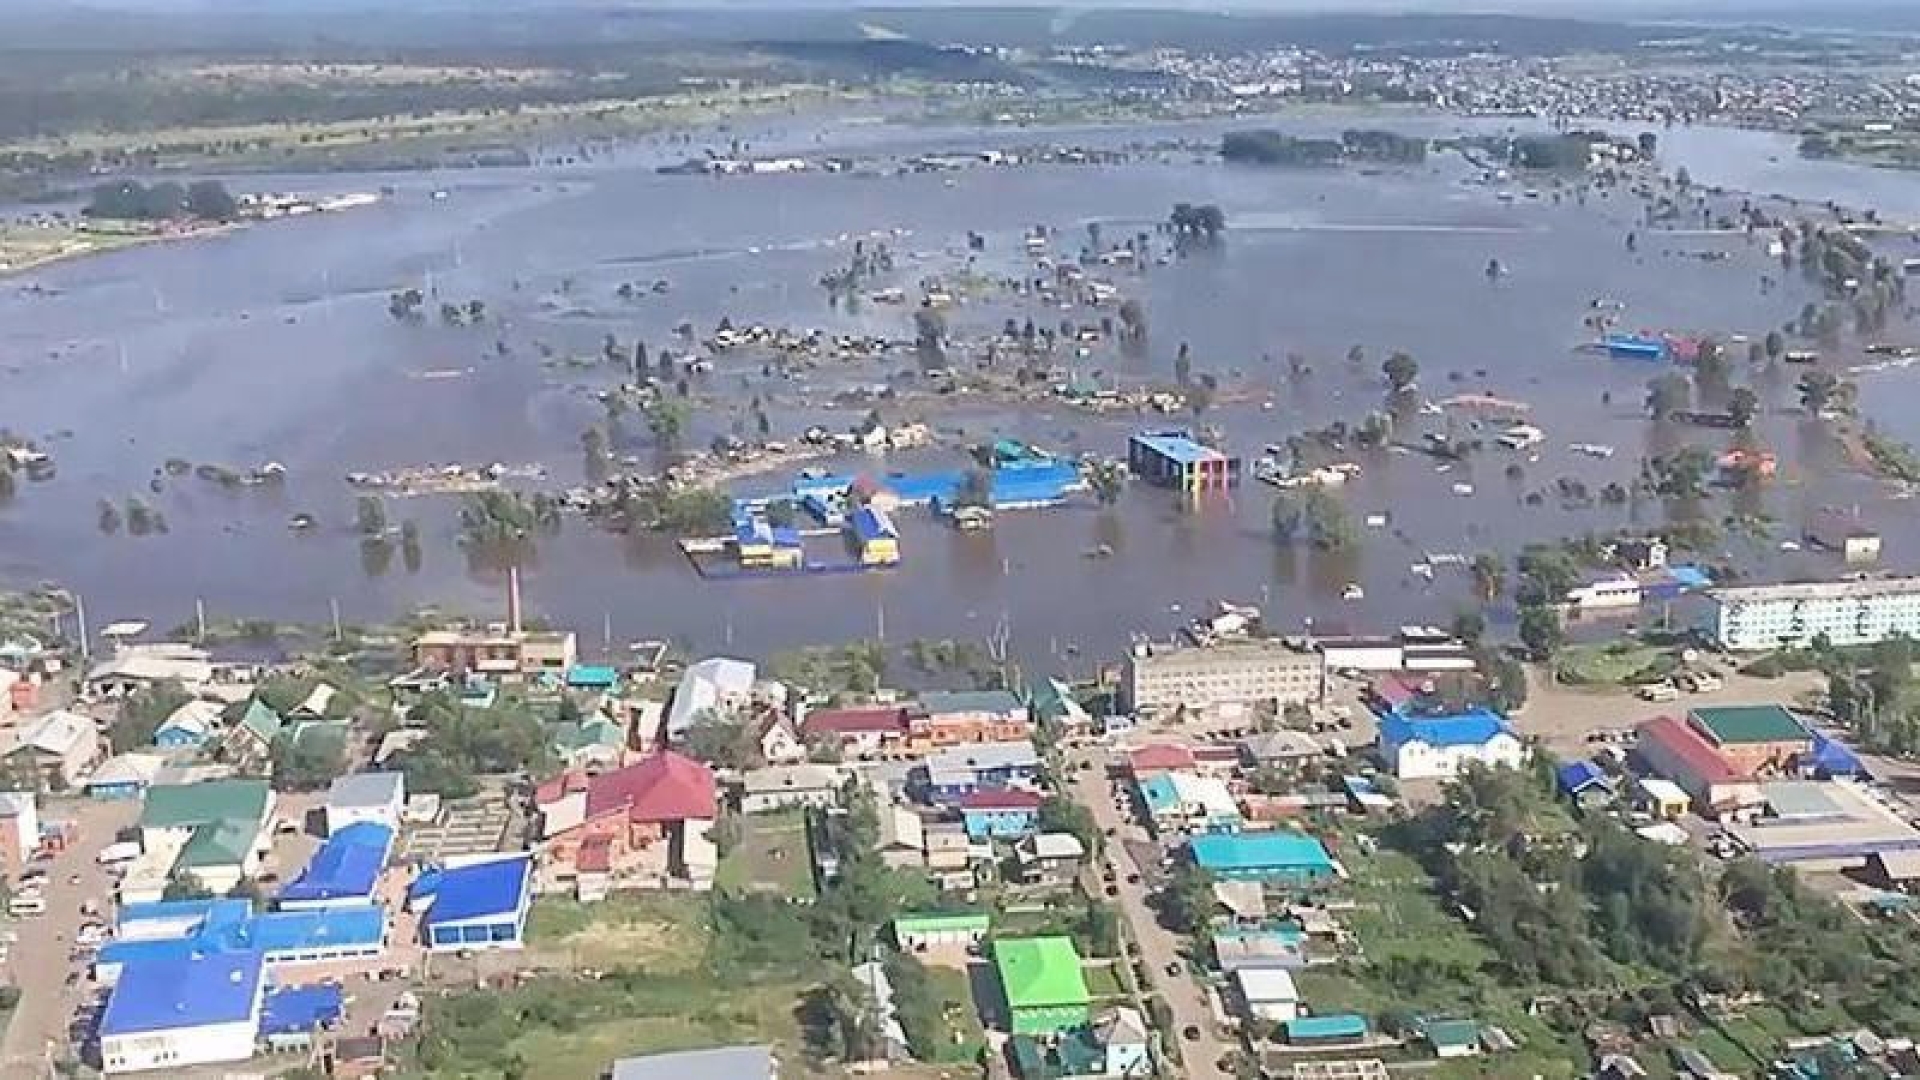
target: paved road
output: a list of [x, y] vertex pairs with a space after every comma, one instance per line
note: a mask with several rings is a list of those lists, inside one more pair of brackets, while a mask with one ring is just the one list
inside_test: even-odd
[[[1140, 884], [1129, 884], [1129, 876], [1142, 874], [1123, 843], [1108, 843], [1108, 858], [1117, 864], [1118, 902], [1148, 969], [1148, 984], [1171, 1006], [1176, 1030], [1164, 1034], [1168, 1040], [1179, 1044], [1183, 1062], [1178, 1075], [1195, 1080], [1226, 1080], [1217, 1064], [1231, 1047], [1217, 1033], [1205, 990], [1189, 976], [1167, 976], [1166, 969], [1170, 962], [1188, 966], [1179, 953], [1180, 938], [1160, 926], [1148, 902], [1144, 875]], [[1115, 829], [1117, 839], [1144, 838], [1144, 831], [1115, 810], [1106, 771], [1108, 756], [1103, 748], [1070, 752], [1067, 757], [1072, 775], [1072, 797], [1088, 807], [1102, 830]], [[1181, 1033], [1190, 1026], [1198, 1029], [1201, 1038], [1187, 1041]], [[1092, 761], [1091, 770], [1079, 769], [1080, 762]]]

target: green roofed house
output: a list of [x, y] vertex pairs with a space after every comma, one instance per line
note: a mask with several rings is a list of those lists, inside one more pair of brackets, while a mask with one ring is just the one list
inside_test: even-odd
[[1793, 760], [1812, 752], [1813, 734], [1785, 707], [1775, 704], [1754, 705], [1694, 708], [1688, 712], [1687, 723], [1701, 736], [1710, 742], [1735, 770], [1751, 775], [1792, 765]]
[[1439, 1058], [1457, 1058], [1480, 1054], [1480, 1028], [1476, 1022], [1469, 1020], [1427, 1020], [1420, 1025], [1420, 1034], [1431, 1046]]
[[994, 961], [1008, 1002], [1012, 1034], [1045, 1035], [1086, 1026], [1091, 1020], [1091, 996], [1083, 974], [1080, 959], [1071, 940], [1063, 936], [1001, 939], [993, 944]]
[[215, 894], [224, 894], [257, 869], [259, 848], [274, 804], [273, 793], [264, 781], [235, 779], [149, 787], [139, 823], [143, 853], [158, 860], [170, 861], [172, 874], [190, 871]]
[[262, 767], [271, 759], [271, 747], [284, 726], [284, 719], [256, 696], [248, 700], [235, 721], [230, 726], [221, 745], [227, 759], [243, 770]]
[[968, 912], [947, 913], [910, 913], [898, 916], [892, 924], [896, 943], [902, 950], [913, 952], [925, 951], [928, 947], [976, 944], [985, 938], [990, 928], [990, 917], [986, 913]]

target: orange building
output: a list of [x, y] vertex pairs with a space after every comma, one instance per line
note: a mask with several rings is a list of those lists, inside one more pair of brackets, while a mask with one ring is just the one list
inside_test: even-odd
[[717, 814], [717, 786], [710, 768], [671, 751], [652, 755], [631, 766], [594, 776], [575, 771], [554, 778], [536, 790], [535, 803], [541, 815], [542, 886], [552, 889], [571, 885], [584, 896], [619, 887], [663, 887], [676, 881], [695, 888], [710, 887], [717, 857], [710, 831]]
[[1027, 741], [1032, 733], [1026, 706], [1008, 690], [987, 691], [931, 692], [921, 695], [917, 708], [908, 714], [907, 746], [912, 751], [918, 753], [939, 748], [970, 744]]

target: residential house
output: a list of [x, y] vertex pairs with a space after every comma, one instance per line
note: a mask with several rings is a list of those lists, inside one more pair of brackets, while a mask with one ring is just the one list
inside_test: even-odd
[[985, 744], [1030, 740], [1031, 728], [1026, 708], [1013, 693], [1002, 690], [983, 691], [931, 692], [922, 695], [908, 718], [908, 749], [919, 753], [967, 744]]
[[1151, 1075], [1152, 1068], [1149, 1057], [1150, 1032], [1145, 1017], [1136, 1009], [1129, 1006], [1108, 1006], [1094, 1016], [1092, 1027], [1095, 1042], [1103, 1048], [1105, 1060], [1104, 1075], [1108, 1077], [1143, 1077]]
[[1232, 979], [1248, 1019], [1273, 1023], [1283, 1023], [1294, 1020], [1299, 1014], [1300, 1000], [1297, 988], [1290, 972], [1283, 968], [1241, 968], [1233, 972]]
[[627, 732], [603, 713], [596, 713], [577, 723], [557, 721], [546, 724], [545, 729], [550, 747], [564, 770], [599, 771], [619, 766], [627, 753]]
[[302, 701], [288, 712], [287, 718], [295, 720], [323, 720], [328, 718], [328, 711], [338, 692], [336, 688], [324, 682], [317, 682]]
[[1091, 1021], [1091, 996], [1084, 977], [1080, 958], [1071, 938], [1061, 936], [1000, 939], [993, 944], [993, 958], [1010, 1014], [1013, 1035], [1050, 1035], [1085, 1026]]
[[918, 781], [930, 802], [951, 802], [971, 792], [1031, 784], [1037, 781], [1041, 763], [1037, 750], [1029, 741], [986, 743], [953, 748], [928, 756], [918, 772], [924, 779]]
[[1083, 732], [1091, 730], [1092, 718], [1075, 697], [1070, 686], [1058, 679], [1049, 677], [1035, 680], [1030, 688], [1028, 702], [1030, 716], [1035, 724], [1048, 724], [1062, 731]]
[[833, 765], [803, 764], [773, 766], [748, 771], [741, 778], [740, 810], [749, 814], [773, 812], [788, 809], [837, 805], [846, 779], [846, 771]]
[[878, 810], [879, 824], [876, 851], [883, 864], [893, 869], [918, 869], [926, 865], [926, 846], [924, 822], [918, 813], [909, 807], [886, 802]]
[[852, 708], [819, 710], [806, 713], [799, 724], [802, 741], [836, 740], [844, 757], [871, 758], [894, 752], [905, 744], [908, 731], [908, 714], [905, 708], [897, 706], [868, 706]]
[[395, 770], [354, 774], [337, 778], [330, 784], [323, 810], [328, 835], [335, 835], [356, 822], [382, 825], [391, 830], [399, 830], [406, 802], [405, 775]]
[[1072, 884], [1084, 868], [1087, 854], [1080, 840], [1071, 833], [1035, 833], [1019, 841], [1015, 847], [1015, 858], [1018, 864], [1021, 884], [1034, 886], [1067, 886]]
[[990, 929], [989, 914], [976, 912], [952, 912], [948, 913], [908, 913], [896, 917], [893, 923], [894, 940], [901, 950], [911, 952], [923, 952], [936, 947], [961, 947], [977, 945], [984, 941]]
[[953, 875], [968, 871], [971, 865], [972, 843], [960, 822], [937, 822], [924, 825], [925, 852], [927, 869], [937, 874]]
[[1435, 715], [1412, 715], [1391, 711], [1380, 720], [1379, 751], [1384, 764], [1400, 779], [1446, 779], [1456, 777], [1469, 762], [1492, 767], [1522, 768], [1529, 756], [1527, 748], [1499, 714], [1483, 707], [1459, 713]]
[[11, 791], [0, 793], [0, 872], [17, 876], [39, 850], [40, 830], [37, 796], [33, 792]]
[[85, 781], [85, 793], [92, 798], [107, 800], [130, 800], [140, 798], [157, 779], [167, 764], [167, 757], [157, 753], [126, 753], [110, 758], [95, 768]]
[[1296, 926], [1280, 926], [1271, 928], [1215, 931], [1212, 938], [1216, 961], [1223, 972], [1231, 973], [1240, 969], [1269, 967], [1293, 970], [1305, 967], [1307, 963], [1305, 936]]
[[242, 770], [262, 769], [272, 760], [271, 753], [273, 744], [285, 725], [284, 718], [257, 697], [251, 697], [241, 709], [236, 721], [230, 724], [222, 741], [222, 746], [226, 759]]
[[163, 750], [194, 750], [206, 743], [220, 731], [226, 707], [223, 702], [202, 698], [196, 698], [179, 705], [156, 729], [152, 744]]
[[1189, 852], [1195, 863], [1219, 879], [1254, 880], [1298, 887], [1322, 884], [1336, 875], [1336, 869], [1330, 856], [1319, 840], [1302, 834], [1273, 831], [1198, 835], [1189, 840]]
[[1556, 772], [1556, 783], [1560, 793], [1582, 808], [1593, 808], [1603, 806], [1610, 802], [1614, 795], [1612, 779], [1593, 761], [1580, 760], [1562, 765]]
[[1127, 755], [1129, 772], [1137, 782], [1158, 774], [1175, 771], [1191, 771], [1195, 769], [1196, 761], [1192, 750], [1184, 745], [1155, 743], [1130, 750]]
[[46, 790], [65, 791], [73, 788], [81, 775], [100, 757], [102, 741], [93, 719], [65, 710], [56, 710], [28, 723], [17, 732], [15, 746], [6, 753], [8, 769], [17, 777], [31, 772]]
[[677, 880], [698, 888], [710, 888], [717, 858], [711, 833], [718, 809], [717, 785], [709, 767], [672, 751], [662, 751], [621, 769], [591, 777], [567, 772], [538, 787], [534, 799], [541, 818], [540, 840], [543, 880], [549, 886], [571, 884], [584, 893], [615, 887], [664, 887]]
[[1305, 732], [1289, 729], [1279, 729], [1248, 737], [1239, 744], [1243, 761], [1254, 768], [1267, 767], [1290, 768], [1319, 757], [1326, 751], [1313, 736]]
[[221, 896], [257, 871], [269, 841], [268, 825], [276, 799], [265, 781], [246, 779], [228, 779], [185, 784], [158, 784], [149, 788], [139, 821], [143, 858], [165, 866], [168, 877], [191, 873], [202, 885]]
[[1257, 880], [1228, 879], [1213, 882], [1211, 888], [1215, 922], [1225, 921], [1232, 926], [1259, 927], [1266, 923], [1268, 912], [1263, 885]]
[[111, 656], [90, 668], [85, 676], [84, 690], [91, 697], [118, 698], [160, 684], [177, 683], [191, 692], [197, 692], [213, 680], [214, 668], [206, 652], [193, 646], [180, 643], [157, 643], [142, 645], [125, 645], [116, 649]]
[[750, 662], [715, 656], [687, 666], [675, 691], [667, 716], [667, 738], [676, 740], [706, 712], [724, 713], [742, 707], [752, 699], [757, 669]]
[[1224, 782], [1217, 777], [1182, 771], [1155, 772], [1137, 784], [1138, 795], [1157, 835], [1166, 836], [1184, 833], [1234, 832], [1243, 826], [1243, 818], [1237, 802]]
[[560, 679], [577, 664], [577, 638], [571, 631], [516, 631], [503, 625], [480, 628], [457, 628], [428, 631], [414, 640], [414, 664], [425, 672], [475, 674], [517, 678], [546, 674]]
[[1434, 1019], [1421, 1022], [1419, 1035], [1430, 1045], [1437, 1057], [1448, 1059], [1479, 1055], [1480, 1051], [1480, 1029], [1478, 1024], [1470, 1020]]
[[1028, 836], [1037, 830], [1039, 813], [1043, 800], [1039, 793], [1018, 789], [989, 789], [977, 790], [961, 797], [957, 802], [968, 837], [975, 841], [999, 839], [1015, 839]]

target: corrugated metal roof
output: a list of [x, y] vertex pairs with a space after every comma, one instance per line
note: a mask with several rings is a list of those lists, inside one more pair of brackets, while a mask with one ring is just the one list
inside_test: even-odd
[[423, 921], [429, 927], [475, 919], [515, 913], [521, 905], [530, 882], [531, 856], [523, 853], [443, 869], [432, 878], [428, 890], [421, 887], [430, 881], [425, 877], [417, 879], [409, 899], [417, 899], [429, 894], [433, 897]]
[[372, 895], [392, 844], [394, 830], [384, 825], [368, 822], [358, 822], [339, 830], [324, 843], [298, 877], [281, 891], [279, 898], [282, 902], [306, 902]]
[[210, 955], [202, 955], [128, 966], [116, 983], [101, 1021], [100, 1035], [108, 1037], [247, 1021], [254, 1013], [262, 982], [263, 958], [259, 951]]

